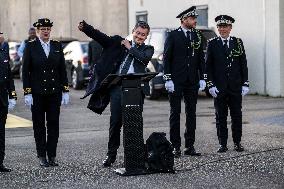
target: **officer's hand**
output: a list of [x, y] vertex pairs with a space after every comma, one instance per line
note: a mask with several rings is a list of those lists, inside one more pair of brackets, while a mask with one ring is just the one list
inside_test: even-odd
[[209, 93], [215, 98], [216, 98], [218, 93], [219, 93], [218, 89], [216, 87], [212, 87], [209, 89]]
[[11, 111], [13, 110], [16, 104], [16, 100], [14, 98], [12, 99], [7, 100], [9, 101], [8, 110]]
[[244, 96], [249, 92], [249, 87], [245, 86], [242, 86], [242, 91], [241, 95]]
[[68, 104], [70, 100], [69, 93], [68, 92], [64, 92], [63, 94], [62, 92], [62, 99], [61, 104], [63, 105], [67, 105]]
[[199, 91], [203, 91], [205, 89], [206, 85], [206, 84], [205, 80], [200, 80], [199, 83]]
[[174, 84], [172, 80], [168, 80], [167, 82], [166, 80], [165, 86], [166, 90], [171, 93], [174, 92]]
[[32, 104], [33, 106], [33, 99], [32, 94], [28, 94], [24, 96], [25, 100], [24, 98], [25, 102], [25, 105], [29, 107], [30, 109]]

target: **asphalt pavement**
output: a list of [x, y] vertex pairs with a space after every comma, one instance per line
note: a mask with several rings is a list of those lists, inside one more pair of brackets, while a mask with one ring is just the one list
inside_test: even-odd
[[[13, 170], [11, 173], [0, 173], [0, 188], [75, 188], [127, 188], [131, 189], [144, 188], [158, 189], [187, 188], [261, 188], [265, 189], [270, 188], [284, 189], [284, 98], [273, 98], [264, 96], [250, 95], [243, 98], [243, 132], [242, 143], [245, 148], [244, 152], [239, 153], [233, 150], [233, 145], [230, 128], [229, 131], [228, 152], [220, 154], [216, 153], [219, 146], [217, 139], [214, 115], [213, 100], [200, 95], [197, 106], [197, 125], [195, 149], [203, 155], [198, 157], [183, 156], [175, 160], [176, 174], [157, 174], [123, 177], [115, 174], [114, 169], [123, 167], [123, 146], [120, 147], [117, 160], [111, 168], [102, 168], [102, 162], [106, 154], [110, 111], [109, 106], [102, 115], [98, 115], [86, 108], [89, 99], [81, 100], [80, 98], [84, 93], [83, 89], [78, 91], [71, 89], [71, 103], [67, 106], [62, 106], [60, 121], [60, 136], [58, 146], [57, 156], [59, 163], [59, 167], [42, 168], [38, 166], [32, 127], [28, 124], [31, 119], [31, 111], [24, 106], [21, 81], [16, 80], [16, 86], [19, 98], [16, 109], [12, 113], [11, 117], [21, 120], [16, 123], [8, 122], [6, 129], [6, 152], [5, 165]], [[166, 132], [169, 139], [169, 102], [166, 97], [158, 100], [145, 100], [143, 116], [144, 120], [144, 141], [154, 131]], [[181, 135], [183, 139], [185, 117], [183, 104], [181, 118]]]

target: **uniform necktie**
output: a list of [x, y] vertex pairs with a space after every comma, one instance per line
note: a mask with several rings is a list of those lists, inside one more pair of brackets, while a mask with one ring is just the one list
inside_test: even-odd
[[229, 52], [228, 45], [228, 40], [224, 40], [224, 42], [223, 46], [225, 50], [225, 51], [228, 55]]
[[190, 41], [191, 39], [191, 35], [190, 31], [188, 31], [186, 32], [187, 36], [187, 40]]
[[127, 74], [128, 71], [130, 67], [131, 63], [133, 59], [133, 56], [129, 54], [128, 53], [126, 60], [123, 65], [123, 66], [121, 70], [121, 74]]

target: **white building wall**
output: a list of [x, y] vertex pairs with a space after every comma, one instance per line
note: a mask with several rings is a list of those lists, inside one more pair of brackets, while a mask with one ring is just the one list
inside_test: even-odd
[[279, 96], [280, 92], [280, 83], [281, 85], [280, 78], [280, 23], [279, 6], [279, 2], [280, 1], [276, 0], [268, 1], [267, 0], [265, 5], [266, 30], [266, 69], [267, 77], [266, 84], [267, 94], [271, 95], [272, 96]]
[[135, 13], [138, 11], [148, 11], [148, 21], [151, 27], [178, 27], [180, 22], [175, 17], [182, 11], [193, 5], [208, 5], [208, 26], [214, 28], [216, 30], [214, 18], [218, 15], [223, 14], [229, 14], [237, 20], [233, 25], [232, 35], [238, 37], [242, 38], [245, 48], [247, 56], [249, 72], [250, 88], [250, 93], [267, 94], [273, 96], [284, 96], [283, 87], [284, 81], [283, 76], [280, 80], [280, 38], [279, 9], [279, 0], [190, 0], [154, 0], [128, 0], [129, 6], [129, 33], [136, 21]]
[[72, 37], [81, 40], [90, 40], [87, 36], [78, 30], [77, 26], [80, 21], [84, 20], [95, 27], [110, 35], [117, 34], [125, 36], [128, 32], [127, 0], [0, 0], [0, 31], [4, 32], [5, 38], [11, 40], [16, 40], [21, 41], [27, 37], [28, 30], [37, 19], [45, 17], [50, 18], [54, 25], [52, 29], [51, 37]]
[[280, 82], [281, 80], [280, 87], [280, 92], [281, 96], [284, 96], [284, 11], [283, 13], [284, 7], [284, 1], [280, 0], [282, 1], [279, 1], [279, 6], [280, 18], [279, 22], [280, 22], [280, 52], [279, 50], [280, 56]]

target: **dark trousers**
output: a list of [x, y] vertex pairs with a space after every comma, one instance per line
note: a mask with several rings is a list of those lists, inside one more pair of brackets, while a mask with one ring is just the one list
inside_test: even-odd
[[196, 119], [196, 108], [198, 93], [198, 87], [196, 86], [188, 86], [184, 85], [186, 86], [175, 86], [175, 90], [173, 93], [169, 93], [170, 111], [170, 119], [169, 117], [170, 125], [170, 140], [175, 148], [180, 148], [181, 144], [180, 129], [180, 122], [181, 104], [181, 100], [183, 96], [184, 98], [185, 108], [186, 120], [185, 127], [186, 127], [184, 135], [185, 139], [185, 147], [188, 148], [193, 147], [195, 141]]
[[[47, 95], [33, 94], [32, 117], [33, 122], [34, 136], [36, 144], [36, 148], [38, 157], [46, 157], [46, 154], [49, 158], [51, 157], [55, 157], [59, 134], [59, 122], [60, 108], [62, 96], [60, 92], [55, 94]], [[45, 121], [47, 122], [45, 127]], [[47, 137], [45, 136], [47, 132]]]
[[7, 107], [0, 107], [0, 165], [2, 164], [4, 159], [5, 153], [5, 127], [7, 116], [8, 111]]
[[112, 156], [116, 156], [117, 152], [118, 147], [119, 149], [120, 143], [120, 133], [122, 125], [122, 109], [121, 102], [122, 94], [121, 87], [115, 86], [117, 87], [112, 88], [111, 92], [110, 93], [110, 109], [111, 113], [110, 120], [109, 134], [108, 151], [107, 155]]
[[242, 97], [240, 92], [238, 93], [234, 92], [226, 92], [225, 94], [221, 94], [216, 98], [214, 100], [215, 111], [216, 117], [216, 122], [217, 134], [220, 146], [221, 145], [227, 145], [228, 134], [227, 121], [228, 111], [228, 107], [230, 110], [231, 122], [231, 126], [233, 141], [234, 143], [238, 143], [241, 141], [242, 131], [242, 110], [241, 112], [242, 106]]
[[[110, 112], [111, 110], [110, 122], [109, 135], [108, 150], [107, 155], [112, 156], [116, 156], [117, 152], [118, 147], [119, 149], [120, 143], [120, 135], [122, 124], [122, 91], [121, 86], [116, 86], [112, 88], [110, 92]], [[142, 104], [143, 106], [144, 99], [144, 95], [142, 95]]]

